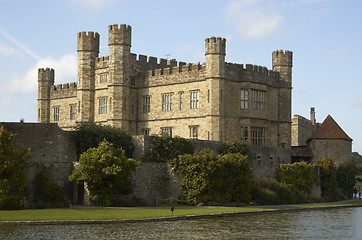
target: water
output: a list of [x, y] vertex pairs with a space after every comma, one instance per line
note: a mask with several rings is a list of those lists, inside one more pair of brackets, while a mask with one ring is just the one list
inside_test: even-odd
[[346, 209], [325, 210], [289, 213], [284, 213], [248, 216], [241, 216], [206, 219], [141, 223], [94, 224], [62, 225], [50, 225], [34, 226], [30, 225], [16, 226], [0, 226], [0, 239], [115, 239], [228, 239], [362, 239], [362, 208], [350, 208]]

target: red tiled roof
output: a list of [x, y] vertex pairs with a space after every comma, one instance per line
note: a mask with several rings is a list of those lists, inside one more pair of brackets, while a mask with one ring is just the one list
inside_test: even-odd
[[352, 141], [352, 140], [342, 129], [335, 121], [330, 115], [328, 115], [316, 132], [312, 135], [310, 139], [342, 139]]

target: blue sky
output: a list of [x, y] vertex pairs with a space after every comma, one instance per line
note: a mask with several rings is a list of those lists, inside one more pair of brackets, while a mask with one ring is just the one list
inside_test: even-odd
[[362, 153], [362, 33], [362, 0], [237, 0], [233, 1], [221, 0], [186, 0], [182, 1], [142, 0], [13, 0], [2, 3], [0, 9], [0, 121], [18, 121], [23, 118], [27, 122], [37, 122], [37, 69], [43, 67], [51, 67], [55, 69], [56, 83], [76, 82], [76, 32], [93, 31], [101, 34], [101, 48], [100, 56], [108, 56], [108, 24], [128, 24], [132, 26], [132, 52], [160, 58], [174, 58], [180, 61], [191, 62], [205, 62], [204, 49], [204, 39], [213, 36], [218, 36], [227, 38], [226, 62], [247, 63], [265, 66], [270, 69], [272, 60], [272, 51], [281, 49], [293, 51], [293, 88], [292, 113], [309, 118], [310, 107], [315, 107], [317, 121], [321, 122], [330, 114], [353, 140], [353, 150]]

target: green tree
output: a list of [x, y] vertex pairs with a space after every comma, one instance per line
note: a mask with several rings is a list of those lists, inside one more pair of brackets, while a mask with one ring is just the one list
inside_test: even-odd
[[328, 157], [323, 158], [325, 159], [320, 160], [315, 163], [316, 166], [320, 167], [320, 175], [321, 187], [322, 197], [323, 197], [327, 200], [339, 200], [335, 198], [339, 195], [336, 193], [337, 188], [337, 175], [336, 177], [337, 172], [337, 168], [336, 168], [332, 159]]
[[75, 141], [77, 149], [78, 156], [79, 156], [90, 148], [94, 148], [98, 146], [100, 142], [102, 142], [105, 138], [109, 142], [113, 144], [117, 148], [121, 148], [124, 150], [127, 157], [132, 157], [132, 155], [134, 148], [131, 141], [131, 136], [124, 130], [120, 128], [115, 127], [108, 125], [103, 125], [92, 123], [82, 123], [77, 125], [76, 129], [74, 133]]
[[337, 177], [337, 183], [338, 187], [342, 190], [346, 197], [351, 198], [352, 198], [353, 194], [353, 189], [355, 185], [356, 179], [355, 181], [356, 175], [356, 169], [354, 164], [352, 161], [348, 161], [337, 168], [336, 179]]
[[90, 191], [90, 199], [93, 201], [99, 201], [101, 205], [108, 206], [111, 204], [111, 198], [116, 194], [129, 194], [133, 192], [130, 176], [131, 170], [135, 171], [138, 162], [127, 159], [122, 149], [116, 149], [114, 145], [104, 140], [104, 141], [99, 144], [98, 148], [91, 148], [82, 154], [79, 159], [80, 167], [75, 169], [69, 177], [69, 181], [74, 181], [78, 183], [86, 182]]
[[15, 135], [8, 132], [3, 125], [0, 129], [0, 209], [18, 209], [23, 208], [26, 202], [25, 197], [25, 189], [27, 185], [25, 170], [27, 163], [31, 156], [28, 149], [22, 147], [18, 148], [15, 148], [12, 142]]
[[235, 153], [239, 153], [245, 156], [250, 156], [251, 153], [249, 145], [247, 141], [243, 140], [236, 139], [233, 139], [223, 142], [222, 146], [220, 150], [220, 154]]
[[147, 149], [143, 157], [142, 156], [142, 161], [149, 162], [165, 162], [171, 159], [176, 158], [180, 155], [189, 154], [194, 154], [194, 147], [192, 143], [188, 140], [177, 136], [175, 137], [171, 137], [167, 134], [164, 133], [160, 135], [153, 135], [151, 146], [149, 149]]

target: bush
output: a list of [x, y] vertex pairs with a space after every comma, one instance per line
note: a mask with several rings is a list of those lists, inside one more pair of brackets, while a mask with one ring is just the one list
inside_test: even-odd
[[42, 164], [39, 167], [39, 171], [36, 176], [32, 182], [34, 190], [34, 203], [37, 208], [41, 208], [48, 207], [46, 208], [62, 207], [69, 206], [69, 202], [70, 201], [66, 200], [64, 191], [62, 187], [58, 185], [52, 180], [48, 177], [50, 176], [49, 169]]
[[180, 155], [189, 154], [194, 154], [194, 147], [192, 143], [188, 140], [177, 136], [173, 138], [168, 135], [164, 133], [160, 135], [153, 135], [151, 146], [149, 149], [147, 149], [143, 157], [142, 156], [142, 161], [149, 162], [166, 162], [171, 159], [176, 158]]
[[312, 186], [316, 181], [315, 166], [312, 165], [305, 162], [296, 162], [292, 164], [281, 164], [279, 169], [277, 173], [277, 180], [284, 183], [293, 185], [294, 186], [300, 191], [307, 193], [311, 192]]
[[170, 160], [170, 164], [174, 167], [175, 171], [183, 178], [181, 189], [185, 198], [190, 200], [196, 197], [197, 203], [203, 203], [216, 202], [220, 203], [239, 202], [250, 203], [250, 186], [251, 172], [248, 157], [243, 156], [240, 154], [228, 154], [223, 156], [217, 155], [209, 149], [205, 149], [200, 152], [194, 154], [180, 155], [177, 159]]

